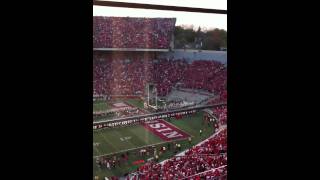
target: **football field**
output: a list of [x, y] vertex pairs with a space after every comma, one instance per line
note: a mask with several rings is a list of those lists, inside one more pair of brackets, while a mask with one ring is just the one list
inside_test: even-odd
[[[116, 99], [111, 100], [113, 101], [98, 100], [94, 102], [93, 103], [93, 112], [105, 111], [114, 108], [114, 104], [120, 103], [120, 104], [124, 103], [129, 106], [136, 107], [143, 109], [143, 101], [140, 99], [130, 99], [118, 98]], [[93, 118], [94, 121], [97, 121], [106, 119], [110, 119], [115, 118], [115, 115], [113, 114], [109, 114], [109, 115], [94, 117]]]
[[[94, 175], [97, 175], [101, 178], [107, 176], [109, 177], [115, 175], [120, 176], [128, 172], [134, 171], [140, 165], [133, 165], [132, 162], [143, 159], [146, 160], [154, 155], [152, 155], [141, 157], [136, 155], [136, 150], [144, 146], [155, 145], [159, 148], [159, 147], [166, 146], [168, 142], [142, 125], [135, 125], [126, 127], [110, 129], [95, 130], [93, 134], [93, 158], [94, 156], [93, 169]], [[177, 120], [173, 118], [171, 119], [165, 119], [167, 124], [171, 125], [184, 132], [192, 137], [192, 142], [191, 145], [185, 137], [175, 139], [175, 142], [181, 143], [182, 150], [189, 148], [213, 134], [214, 129], [211, 125], [203, 123], [203, 112], [199, 112], [189, 117], [187, 117]], [[115, 154], [117, 156], [127, 151], [130, 151], [129, 159], [128, 163], [123, 165], [122, 167], [116, 167], [115, 169], [109, 170], [105, 168], [98, 168], [95, 162], [95, 157], [108, 154]], [[163, 160], [173, 156], [175, 152], [171, 151], [167, 151], [167, 152], [161, 155], [159, 160]], [[200, 129], [203, 130], [202, 136], [199, 133]]]
[[111, 101], [113, 102], [111, 104], [111, 102], [103, 100], [98, 100], [93, 103], [93, 111], [103, 111], [111, 108], [113, 103], [120, 102], [124, 102], [132, 106], [134, 106], [142, 109], [144, 108], [143, 101], [140, 99], [125, 99], [119, 98]]
[[114, 153], [122, 151], [139, 147], [145, 146], [149, 144], [155, 144], [163, 141], [158, 137], [147, 130], [142, 126], [138, 125], [134, 125], [136, 126], [131, 126], [120, 128], [101, 130], [94, 131], [93, 138], [93, 143], [98, 143], [94, 147], [94, 156], [98, 156], [100, 155]]
[[108, 103], [104, 101], [100, 100], [93, 103], [93, 111], [103, 111], [108, 109], [109, 107]]

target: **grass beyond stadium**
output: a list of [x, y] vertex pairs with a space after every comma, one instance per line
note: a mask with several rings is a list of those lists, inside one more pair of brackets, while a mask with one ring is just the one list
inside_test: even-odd
[[[137, 151], [135, 149], [143, 146], [157, 144], [157, 147], [167, 146], [167, 142], [163, 141], [157, 136], [140, 125], [132, 126], [110, 129], [105, 129], [94, 131], [93, 138], [95, 144], [93, 148], [94, 153], [94, 157], [96, 156], [107, 154], [114, 153], [118, 156], [122, 153], [128, 150], [130, 154], [128, 163], [116, 168], [111, 170], [107, 170], [106, 168], [98, 168], [95, 162], [95, 157], [93, 164], [93, 169], [94, 175], [98, 175], [101, 178], [113, 176], [121, 176], [128, 172], [135, 171], [139, 165], [132, 165], [132, 162], [142, 159], [146, 161], [148, 158], [153, 157], [153, 154], [149, 156], [140, 157], [133, 154]], [[191, 117], [187, 117], [177, 120], [173, 118], [170, 120], [166, 119], [170, 123], [188, 134], [192, 136], [192, 141], [191, 145], [187, 140], [176, 140], [181, 144], [182, 150], [189, 148], [213, 134], [213, 130], [212, 125], [208, 126], [208, 124], [203, 124], [203, 112], [198, 112]], [[159, 157], [159, 159], [162, 160], [172, 157], [175, 153], [172, 151], [168, 151]], [[201, 128], [203, 132], [200, 138], [199, 132]]]

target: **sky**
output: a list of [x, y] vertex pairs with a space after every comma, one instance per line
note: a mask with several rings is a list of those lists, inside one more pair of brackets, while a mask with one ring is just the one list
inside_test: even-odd
[[[167, 11], [157, 10], [142, 9], [124, 8], [111, 7], [99, 6], [93, 6], [93, 16], [103, 16], [138, 17], [171, 17], [177, 18], [176, 25], [192, 25], [196, 28], [200, 26], [200, 27], [208, 29], [216, 28], [223, 29], [227, 30], [227, 15], [221, 14], [198, 13], [188, 12]], [[227, 9], [227, 0], [114, 0], [112, 1], [133, 2], [138, 3], [138, 2], [150, 4], [169, 5], [181, 6], [188, 7], [195, 7], [215, 9]]]

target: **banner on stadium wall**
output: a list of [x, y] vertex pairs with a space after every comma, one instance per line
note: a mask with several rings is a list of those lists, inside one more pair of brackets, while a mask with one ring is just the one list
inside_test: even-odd
[[160, 119], [163, 118], [167, 118], [179, 116], [183, 117], [183, 115], [193, 114], [197, 111], [193, 109], [194, 110], [188, 110], [180, 112], [176, 112], [157, 115], [150, 116], [146, 117], [141, 117], [128, 120], [116, 120], [108, 122], [94, 122], [93, 128], [95, 129], [106, 128], [113, 128], [113, 127], [129, 125], [133, 123], [141, 122], [141, 123], [143, 122]]

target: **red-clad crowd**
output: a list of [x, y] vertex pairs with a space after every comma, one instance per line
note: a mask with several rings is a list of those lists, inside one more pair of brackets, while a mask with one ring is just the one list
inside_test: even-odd
[[187, 151], [186, 154], [188, 156], [195, 155], [193, 154], [200, 155], [217, 154], [226, 153], [227, 151], [227, 139], [226, 130], [220, 132], [219, 135], [213, 138], [209, 139], [199, 146], [197, 146]]
[[208, 104], [213, 104], [226, 103], [227, 101], [227, 91], [226, 89], [221, 92], [219, 92], [219, 96], [218, 96], [210, 101], [209, 100]]
[[142, 56], [130, 55], [130, 61], [126, 56], [119, 54], [115, 55], [109, 54], [108, 55], [102, 54], [95, 54], [93, 62], [93, 84], [94, 94], [103, 95], [137, 95], [141, 94], [144, 90], [144, 86], [147, 82], [151, 81], [151, 76], [152, 62], [147, 60]]
[[185, 73], [185, 77], [187, 77], [183, 79], [183, 82], [186, 88], [190, 88], [203, 89], [207, 90], [210, 92], [222, 92], [226, 89], [227, 81], [226, 76], [227, 78], [227, 69], [222, 63], [215, 61], [197, 60], [199, 61], [193, 61], [188, 67], [186, 72]]
[[222, 63], [215, 61], [201, 60], [190, 63], [182, 59], [160, 59], [139, 54], [132, 54], [128, 55], [122, 54], [100, 54], [96, 53], [93, 58], [93, 83], [94, 95], [143, 95], [146, 84], [151, 82], [156, 84], [157, 88], [158, 96], [165, 96], [170, 92], [173, 86], [179, 83], [179, 86], [184, 88], [199, 89], [206, 90], [220, 96], [220, 98], [226, 98], [227, 68]]
[[222, 166], [221, 168], [213, 169], [206, 172], [201, 173], [194, 176], [188, 178], [188, 179], [195, 180], [204, 180], [202, 179], [209, 180], [227, 180], [227, 166]]
[[140, 18], [118, 17], [111, 17], [93, 16], [93, 48], [141, 48], [164, 49], [168, 49], [175, 26], [176, 18]]
[[214, 115], [217, 116], [219, 123], [219, 125], [226, 125], [227, 123], [227, 106], [222, 106], [218, 107], [215, 107], [213, 110]]
[[184, 156], [176, 156], [166, 161], [162, 164], [154, 162], [155, 161], [148, 162], [139, 168], [134, 177], [138, 179], [147, 180], [151, 179], [155, 180], [188, 179], [199, 179], [200, 177], [204, 177], [207, 179], [221, 178], [225, 178], [227, 173], [227, 129], [224, 129], [215, 136], [206, 140], [203, 144], [194, 147], [190, 149], [186, 152]]

